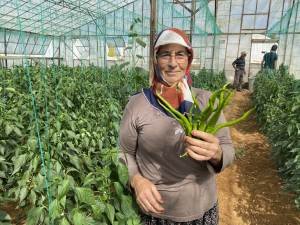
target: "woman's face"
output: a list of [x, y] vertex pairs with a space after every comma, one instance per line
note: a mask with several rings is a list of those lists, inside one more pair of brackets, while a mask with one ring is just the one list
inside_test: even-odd
[[187, 49], [183, 46], [176, 44], [168, 44], [160, 47], [158, 52], [157, 53], [157, 63], [162, 73], [163, 79], [171, 86], [175, 85], [176, 84], [184, 77], [186, 70], [188, 66], [188, 54]]

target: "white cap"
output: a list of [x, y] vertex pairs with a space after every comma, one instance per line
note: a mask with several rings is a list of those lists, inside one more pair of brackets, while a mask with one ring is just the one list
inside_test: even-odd
[[178, 44], [183, 46], [189, 49], [191, 49], [191, 45], [190, 47], [185, 41], [182, 36], [181, 36], [177, 33], [171, 30], [165, 30], [159, 37], [155, 44], [154, 48], [156, 49], [160, 46], [170, 44]]

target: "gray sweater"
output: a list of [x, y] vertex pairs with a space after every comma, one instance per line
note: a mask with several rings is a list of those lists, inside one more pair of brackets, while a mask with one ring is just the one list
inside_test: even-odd
[[[223, 151], [222, 166], [220, 169], [214, 169], [208, 161], [197, 161], [189, 157], [182, 158], [178, 157], [184, 152], [185, 147], [183, 142], [185, 134], [179, 123], [174, 119], [168, 116], [157, 108], [150, 104], [143, 92], [131, 97], [125, 109], [121, 123], [120, 130], [120, 138], [121, 158], [127, 165], [129, 172], [130, 181], [137, 172], [154, 183], [161, 195], [164, 202], [162, 206], [165, 210], [163, 214], [156, 215], [152, 213], [153, 216], [172, 220], [178, 222], [182, 222], [191, 221], [202, 217], [204, 213], [214, 206], [217, 200], [217, 195], [215, 178], [215, 174], [221, 171], [233, 161], [234, 157], [234, 151], [228, 127], [221, 129], [216, 135], [220, 141], [220, 145]], [[194, 92], [202, 108], [207, 104], [211, 92], [193, 88], [192, 91]], [[223, 113], [219, 119], [219, 123], [225, 121]]]

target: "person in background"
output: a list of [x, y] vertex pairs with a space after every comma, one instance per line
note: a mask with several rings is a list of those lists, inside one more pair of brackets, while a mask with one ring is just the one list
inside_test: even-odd
[[[185, 115], [193, 104], [192, 91], [203, 109], [208, 102], [211, 92], [191, 87], [192, 82], [189, 72], [193, 58], [193, 50], [187, 36], [182, 30], [171, 28], [162, 31], [154, 42], [153, 77], [151, 87], [145, 88], [139, 93], [131, 96], [125, 108], [120, 126], [119, 140], [120, 152], [120, 160], [127, 165], [129, 173], [129, 182], [141, 212], [142, 225], [186, 225], [190, 224], [197, 225], [218, 225], [218, 203], [217, 198], [216, 175], [225, 169], [234, 160], [234, 151], [228, 127], [223, 128], [215, 135], [196, 130], [192, 130], [192, 137], [186, 136], [180, 124], [163, 109], [157, 101], [157, 92], [176, 109]], [[218, 122], [222, 124], [225, 120], [223, 113]], [[189, 155], [183, 158], [179, 157], [185, 152]]]
[[235, 71], [233, 86], [233, 88], [237, 90], [237, 91], [241, 91], [243, 82], [243, 77], [245, 73], [246, 75], [245, 68], [245, 58], [247, 54], [245, 51], [242, 51], [240, 57], [233, 61], [232, 66], [234, 67]]
[[272, 70], [276, 69], [277, 59], [278, 61], [278, 56], [276, 52], [278, 47], [277, 46], [275, 43], [271, 48], [270, 52], [264, 54], [264, 56], [261, 64], [261, 68], [264, 69], [272, 69]]

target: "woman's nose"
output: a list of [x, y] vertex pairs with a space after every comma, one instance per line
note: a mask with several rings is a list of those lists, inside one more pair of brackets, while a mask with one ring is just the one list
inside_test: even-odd
[[171, 67], [176, 67], [177, 65], [176, 57], [172, 55], [170, 59], [168, 64], [170, 68]]

